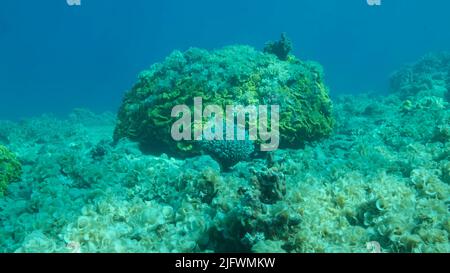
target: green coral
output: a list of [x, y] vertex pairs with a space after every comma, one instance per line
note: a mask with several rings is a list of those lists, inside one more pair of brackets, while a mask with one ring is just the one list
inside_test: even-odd
[[16, 156], [5, 147], [0, 144], [0, 196], [2, 196], [7, 188], [9, 183], [14, 182], [20, 180], [21, 174], [21, 163], [17, 160]]
[[142, 147], [153, 152], [161, 151], [167, 153], [192, 156], [201, 152], [188, 141], [176, 143], [170, 136], [170, 128], [176, 119], [171, 117], [171, 111], [174, 106], [186, 104], [193, 111], [193, 97], [202, 97], [203, 105], [214, 104], [224, 107], [226, 105], [280, 105], [280, 147], [290, 148], [301, 147], [307, 141], [313, 141], [329, 135], [333, 129], [332, 104], [323, 81], [323, 71], [319, 64], [312, 62], [304, 62], [292, 56], [288, 61], [281, 61], [275, 55], [258, 51], [248, 46], [231, 46], [210, 52], [202, 49], [192, 48], [183, 53], [179, 51], [173, 52], [164, 62], [155, 64], [150, 69], [140, 73], [138, 81], [125, 96], [118, 114], [118, 120], [114, 135], [116, 141], [126, 137], [140, 143]]

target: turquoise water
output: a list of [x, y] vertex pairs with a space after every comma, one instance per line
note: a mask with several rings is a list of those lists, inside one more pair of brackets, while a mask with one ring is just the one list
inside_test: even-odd
[[[22, 3], [13, 0], [4, 2], [0, 11], [0, 95], [0, 252], [364, 252], [450, 252], [450, 37], [448, 33], [448, 1], [381, 1], [381, 6], [369, 6], [366, 1], [280, 1], [275, 4], [264, 1], [195, 2], [167, 1], [163, 3], [81, 0], [81, 5], [69, 5], [66, 1]], [[225, 117], [227, 106], [249, 107], [243, 115], [244, 138], [219, 139], [228, 128], [232, 135], [239, 131], [239, 111], [231, 113], [232, 124]], [[209, 133], [217, 136], [214, 140], [205, 139]]]

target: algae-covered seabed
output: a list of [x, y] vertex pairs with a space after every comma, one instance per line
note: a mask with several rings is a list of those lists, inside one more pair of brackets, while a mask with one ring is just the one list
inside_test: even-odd
[[[296, 150], [277, 150], [270, 159], [258, 158], [248, 162], [241, 162], [225, 173], [210, 156], [199, 156], [183, 160], [164, 156], [144, 155], [135, 143], [123, 139], [116, 145], [111, 144], [116, 119], [114, 114], [96, 115], [87, 110], [76, 109], [66, 120], [47, 115], [18, 122], [0, 121], [0, 142], [16, 154], [23, 165], [21, 181], [11, 183], [0, 201], [0, 252], [221, 252], [225, 251], [256, 252], [368, 252], [367, 243], [374, 241], [379, 243], [383, 252], [450, 252], [449, 236], [450, 232], [449, 204], [450, 188], [450, 107], [438, 86], [434, 90], [418, 93], [407, 98], [396, 92], [386, 96], [360, 95], [341, 96], [333, 99], [336, 122], [333, 134], [329, 137]], [[268, 193], [260, 181], [271, 182], [274, 188]]]

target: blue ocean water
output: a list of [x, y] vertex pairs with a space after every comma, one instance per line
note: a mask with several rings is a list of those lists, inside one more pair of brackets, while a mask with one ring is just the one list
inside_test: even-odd
[[317, 60], [325, 67], [326, 78], [331, 94], [355, 93], [367, 91], [386, 92], [389, 74], [406, 62], [411, 62], [428, 52], [448, 49], [450, 42], [448, 11], [450, 4], [447, 0], [383, 0], [381, 6], [369, 6], [365, 0], [301, 0], [269, 1], [265, 0], [195, 1], [165, 1], [81, 0], [81, 6], [69, 6], [65, 0], [37, 1], [3, 0], [0, 9], [0, 116], [9, 120], [46, 113], [67, 114], [73, 107], [86, 107], [95, 111], [116, 110], [120, 103], [123, 93], [130, 88], [138, 72], [163, 59], [175, 49], [184, 50], [193, 47], [212, 49], [231, 44], [247, 44], [261, 49], [266, 41], [277, 39], [281, 32], [286, 32], [294, 43], [294, 54], [303, 59]]

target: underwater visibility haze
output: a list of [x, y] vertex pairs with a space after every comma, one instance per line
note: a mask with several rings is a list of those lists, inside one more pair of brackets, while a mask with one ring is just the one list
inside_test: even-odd
[[98, 252], [194, 252], [295, 253], [326, 252], [450, 253], [450, 1], [397, 0], [200, 1], [124, 1], [88, 0], [22, 1], [4, 0], [0, 11], [0, 252], [52, 252], [75, 253]]

